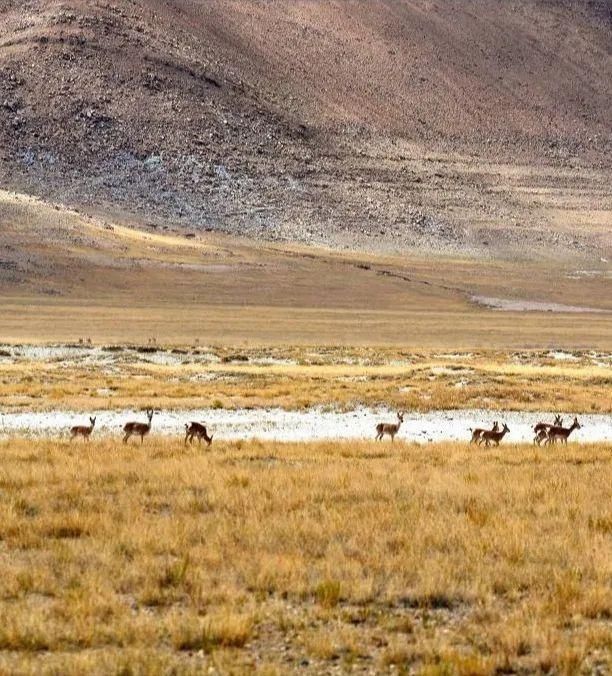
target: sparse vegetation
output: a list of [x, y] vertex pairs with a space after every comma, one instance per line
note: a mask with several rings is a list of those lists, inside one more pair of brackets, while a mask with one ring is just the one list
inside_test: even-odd
[[[0, 81], [0, 184], [25, 189], [103, 213], [100, 225], [110, 237], [120, 232], [112, 217], [125, 213], [132, 223], [137, 216], [153, 235], [165, 228], [177, 229], [183, 245], [197, 245], [210, 227], [257, 239], [315, 242], [336, 247], [394, 251], [419, 247], [453, 256], [464, 250], [479, 257], [518, 255], [545, 264], [548, 257], [583, 254], [597, 260], [602, 245], [610, 253], [611, 184], [609, 155], [612, 78], [608, 55], [611, 37], [608, 0], [521, 0], [519, 4], [491, 0], [454, 4], [452, 12], [426, 2], [356, 2], [349, 12], [345, 2], [333, 3], [251, 0], [244, 2], [176, 0], [168, 2], [82, 0], [57, 7], [57, 0], [39, 0], [34, 4], [2, 2]], [[246, 270], [252, 295], [272, 288]], [[141, 330], [144, 314], [126, 313], [132, 330]], [[277, 283], [293, 297], [299, 286]], [[27, 278], [37, 267], [28, 263]]]
[[612, 354], [589, 351], [572, 351], [571, 361], [555, 360], [548, 351], [515, 352], [485, 351], [454, 354], [379, 348], [253, 348], [244, 351], [244, 360], [228, 363], [225, 359], [230, 348], [214, 348], [178, 355], [173, 348], [157, 347], [159, 359], [154, 363], [129, 346], [89, 357], [85, 363], [80, 357], [32, 358], [22, 345], [19, 350], [26, 353], [0, 363], [0, 405], [5, 410], [46, 410], [53, 408], [86, 411], [113, 408], [145, 408], [154, 400], [158, 408], [252, 408], [273, 406], [288, 409], [301, 409], [318, 405], [349, 409], [359, 405], [385, 405], [396, 409], [424, 411], [442, 409], [469, 408], [607, 413], [612, 411], [612, 401], [608, 395], [612, 382]]
[[[265, 246], [212, 233], [192, 241], [174, 234], [132, 229], [118, 224], [109, 232], [101, 221], [33, 199], [0, 192], [0, 246], [5, 248], [0, 275], [3, 340], [19, 343], [56, 340], [68, 342], [88, 335], [94, 344], [135, 343], [152, 351], [165, 343], [181, 348], [199, 342], [233, 347], [223, 356], [248, 354], [248, 347], [301, 345], [399, 347], [406, 350], [447, 350], [551, 348], [576, 349], [585, 346], [608, 351], [612, 340], [609, 264], [597, 259], [577, 260], [574, 248], [570, 260], [495, 260], [465, 257], [441, 258], [414, 252], [403, 257], [350, 251], [340, 252], [277, 243]], [[601, 312], [572, 315], [549, 312], [498, 312], [469, 301], [473, 295], [593, 307]], [[598, 273], [586, 276], [572, 274], [584, 266]], [[41, 294], [41, 288], [52, 289], [54, 294]]]

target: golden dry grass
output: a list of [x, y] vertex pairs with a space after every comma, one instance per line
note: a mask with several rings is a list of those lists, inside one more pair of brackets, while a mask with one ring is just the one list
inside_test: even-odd
[[187, 350], [158, 346], [143, 346], [154, 354], [113, 345], [105, 351], [88, 350], [90, 358], [61, 356], [34, 360], [23, 347], [8, 350], [19, 354], [11, 358], [0, 358], [0, 407], [6, 410], [45, 410], [61, 408], [80, 411], [147, 407], [154, 401], [158, 409], [282, 407], [289, 410], [324, 404], [347, 410], [359, 405], [383, 405], [419, 411], [443, 409], [471, 408], [573, 412], [612, 412], [612, 401], [608, 395], [612, 382], [612, 355], [575, 350], [568, 360], [557, 360], [548, 352], [476, 352], [459, 354], [387, 349], [343, 348], [261, 348], [193, 347]]
[[[0, 191], [0, 246], [7, 245], [7, 273], [0, 277], [0, 308], [3, 340], [14, 342], [40, 342], [90, 337], [96, 342], [145, 341], [153, 335], [161, 342], [186, 345], [195, 341], [233, 345], [326, 345], [401, 346], [414, 349], [471, 349], [556, 347], [609, 349], [612, 341], [612, 303], [609, 292], [610, 271], [604, 262], [579, 257], [560, 260], [485, 260], [466, 257], [371, 255], [284, 244], [265, 244], [207, 233], [190, 240], [173, 233], [146, 232], [92, 218], [33, 199]], [[545, 312], [497, 312], [474, 305], [469, 298], [473, 295], [550, 302], [599, 309], [607, 313], [562, 314]], [[576, 271], [586, 267], [596, 274], [576, 277]], [[27, 251], [27, 261], [18, 255]]]
[[11, 439], [0, 442], [0, 611], [0, 673], [198, 673], [211, 667], [219, 673], [270, 672], [390, 671], [436, 674], [551, 673], [605, 673], [612, 668], [612, 446], [571, 444], [553, 451], [508, 445], [489, 451], [453, 444], [427, 445], [356, 443], [283, 444], [250, 442], [215, 443], [209, 453], [151, 437], [141, 449], [105, 439], [77, 446], [50, 440]]
[[[411, 311], [356, 310], [253, 306], [237, 303], [225, 306], [201, 304], [199, 292], [189, 304], [165, 300], [160, 289], [160, 302], [153, 306], [130, 305], [130, 299], [116, 299], [107, 305], [84, 298], [65, 300], [43, 300], [32, 296], [4, 297], [0, 303], [3, 319], [3, 338], [11, 342], [69, 341], [78, 336], [89, 336], [96, 342], [145, 341], [153, 335], [163, 342], [186, 345], [196, 340], [231, 345], [394, 345], [417, 349], [422, 347], [441, 349], [515, 349], [552, 347], [609, 349], [612, 342], [612, 321], [609, 315], [550, 315], [546, 313], [499, 312], [475, 309], [466, 304], [465, 311], [431, 310], [423, 306]], [[325, 288], [316, 288], [312, 290], [313, 299], [324, 292]], [[290, 279], [279, 284], [292, 284]]]

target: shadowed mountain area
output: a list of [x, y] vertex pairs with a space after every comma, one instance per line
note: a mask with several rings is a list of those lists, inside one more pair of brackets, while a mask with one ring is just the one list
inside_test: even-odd
[[419, 249], [454, 254], [509, 256], [608, 256], [611, 249], [612, 179], [610, 170], [612, 77], [612, 6], [609, 1], [486, 0], [341, 2], [240, 0], [0, 1], [0, 179], [2, 186], [151, 227], [193, 229], [377, 251]]

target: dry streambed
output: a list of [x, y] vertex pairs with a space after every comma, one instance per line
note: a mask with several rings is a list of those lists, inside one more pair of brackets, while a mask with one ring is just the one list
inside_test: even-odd
[[[307, 375], [311, 362], [356, 368], [381, 362], [392, 367], [407, 370], [420, 362], [427, 364], [429, 357], [419, 355], [359, 353], [331, 353], [314, 349], [298, 353], [290, 351], [245, 351], [238, 353], [201, 346], [185, 349], [173, 349], [154, 346], [100, 346], [80, 345], [0, 345], [0, 363], [36, 369], [36, 363], [56, 365], [62, 375], [73, 367], [84, 367], [97, 374], [115, 374], [139, 365], [161, 369], [154, 377], [165, 378], [169, 369], [182, 373], [184, 368], [191, 367], [186, 376], [196, 381], [217, 379], [219, 375], [214, 369], [227, 363], [235, 368], [266, 367], [301, 369]], [[184, 434], [184, 423], [194, 420], [205, 422], [217, 438], [292, 441], [311, 441], [329, 439], [372, 439], [377, 421], [396, 422], [395, 411], [363, 406], [347, 412], [320, 405], [291, 411], [280, 407], [262, 408], [213, 408], [193, 409], [185, 407], [177, 400], [175, 407], [168, 403], [154, 418], [152, 434], [170, 436]], [[421, 442], [470, 440], [469, 427], [489, 427], [495, 419], [511, 428], [505, 442], [530, 442], [533, 437], [532, 426], [539, 421], [553, 421], [551, 412], [518, 412], [504, 413], [473, 408], [462, 410], [436, 410], [425, 413], [409, 411], [397, 438]], [[47, 436], [65, 435], [73, 424], [87, 424], [87, 415], [70, 409], [73, 404], [48, 401], [56, 410], [40, 411], [18, 410], [0, 413], [0, 436], [18, 435]], [[563, 366], [594, 368], [605, 376], [612, 366], [612, 354], [595, 352], [568, 352], [551, 350], [538, 353], [516, 353], [507, 356], [508, 364], [558, 363]], [[612, 440], [612, 415], [583, 414], [578, 416], [583, 427], [571, 435], [570, 441], [597, 442]], [[110, 406], [92, 412], [97, 418], [95, 435], [119, 436], [124, 423], [129, 420], [145, 420], [144, 413], [132, 410], [111, 410]], [[430, 367], [430, 379], [460, 376], [461, 369], [477, 368], [477, 355], [451, 353], [431, 355], [441, 363]], [[334, 378], [350, 382], [369, 378], [360, 371], [340, 371]], [[563, 421], [569, 426], [574, 415], [566, 414]], [[110, 390], [98, 389], [98, 396], [110, 395]], [[463, 380], [453, 386], [464, 387]]]
[[[329, 439], [374, 439], [376, 422], [395, 422], [396, 418], [393, 411], [363, 407], [349, 412], [328, 411], [321, 408], [293, 411], [276, 408], [227, 410], [218, 409], [176, 410], [156, 412], [151, 433], [169, 436], [184, 434], [184, 424], [190, 421], [203, 421], [217, 438], [232, 439], [258, 438], [264, 440], [293, 441], [311, 441]], [[514, 443], [531, 442], [533, 438], [533, 426], [540, 421], [552, 421], [553, 417], [550, 413], [518, 412], [502, 413], [494, 411], [474, 410], [449, 410], [424, 413], [408, 412], [397, 438], [421, 442], [455, 441], [470, 440], [470, 427], [490, 427], [494, 419], [506, 423], [511, 429], [505, 440]], [[0, 415], [0, 434], [7, 436], [23, 434], [37, 436], [67, 435], [70, 427], [77, 424], [87, 424], [87, 415], [67, 410], [53, 410], [45, 412], [11, 412]], [[578, 414], [581, 428], [572, 433], [569, 441], [588, 442], [612, 441], [612, 415]], [[142, 412], [101, 410], [90, 413], [97, 418], [95, 433], [120, 436], [123, 424], [129, 420], [146, 420]], [[574, 416], [564, 415], [564, 424], [569, 426]]]

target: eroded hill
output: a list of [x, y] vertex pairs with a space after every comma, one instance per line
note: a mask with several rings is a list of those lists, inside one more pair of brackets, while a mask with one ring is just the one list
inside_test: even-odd
[[367, 249], [429, 248], [445, 252], [515, 254], [520, 256], [609, 255], [612, 205], [610, 182], [611, 17], [609, 2], [484, 1], [274, 2], [124, 0], [113, 2], [39, 0], [26, 3], [0, 0], [0, 179], [2, 184], [100, 212], [133, 216], [140, 222], [161, 226], [169, 221], [186, 227]]

